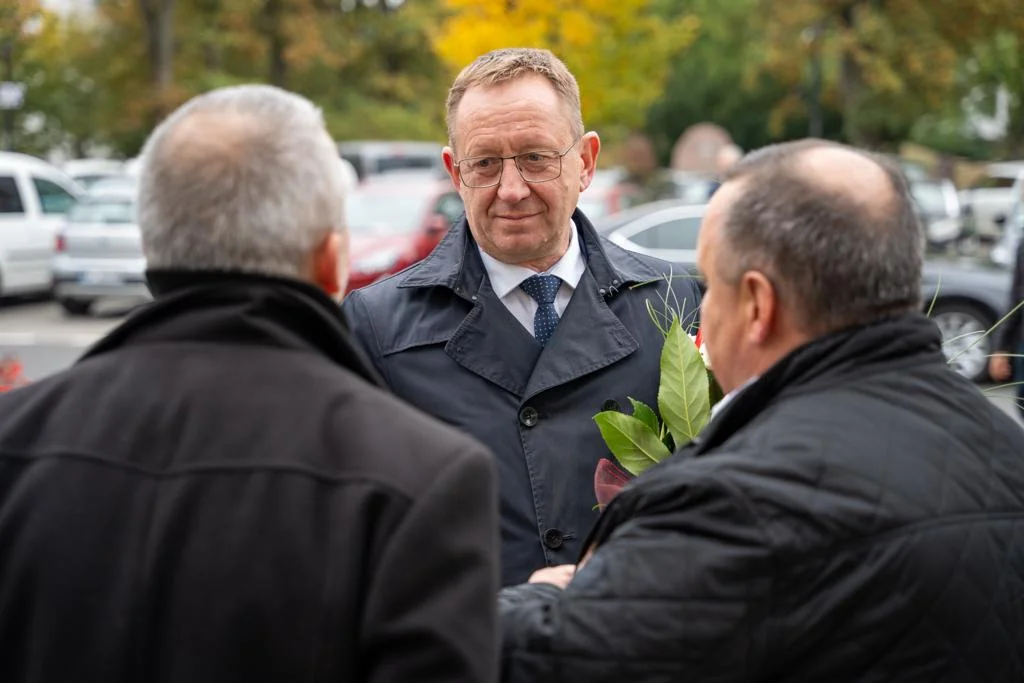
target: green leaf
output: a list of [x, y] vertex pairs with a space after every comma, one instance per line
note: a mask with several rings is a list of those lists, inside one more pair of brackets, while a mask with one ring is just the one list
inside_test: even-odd
[[680, 447], [693, 440], [705, 425], [709, 417], [710, 407], [708, 372], [695, 345], [677, 320], [669, 331], [662, 351], [661, 362], [661, 375], [658, 396], [658, 404], [661, 415], [674, 439], [674, 443]]
[[648, 406], [644, 403], [629, 397], [629, 399], [633, 407], [633, 416], [645, 424], [656, 434], [660, 433], [661, 427], [660, 421], [653, 409]]
[[605, 411], [597, 414], [594, 418], [605, 442], [622, 467], [635, 476], [640, 474], [655, 464], [660, 462], [671, 454], [660, 440], [657, 433], [651, 430], [648, 425], [635, 417], [616, 411]]

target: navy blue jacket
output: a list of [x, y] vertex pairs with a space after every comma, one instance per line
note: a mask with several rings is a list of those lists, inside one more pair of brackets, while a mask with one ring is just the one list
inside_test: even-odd
[[663, 336], [649, 316], [647, 303], [662, 311], [667, 298], [680, 310], [685, 321], [695, 321], [700, 293], [692, 276], [660, 260], [628, 252], [600, 237], [580, 211], [573, 215], [587, 267], [550, 341], [543, 349], [494, 294], [465, 217], [425, 260], [398, 274], [350, 294], [343, 307], [353, 334], [394, 393], [422, 410], [478, 438], [495, 453], [499, 475], [502, 540], [502, 580], [505, 585], [523, 582], [539, 567], [576, 562], [581, 543], [598, 517], [593, 482], [598, 459], [610, 456], [592, 417], [609, 406], [629, 407], [629, 396], [655, 407]]

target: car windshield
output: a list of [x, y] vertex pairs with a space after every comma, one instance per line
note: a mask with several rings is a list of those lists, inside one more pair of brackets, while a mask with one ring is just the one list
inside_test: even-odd
[[133, 224], [135, 220], [135, 210], [134, 203], [128, 200], [105, 199], [88, 199], [73, 205], [67, 216], [68, 222], [73, 223], [129, 224]]
[[349, 227], [353, 233], [366, 234], [401, 234], [414, 232], [420, 225], [432, 193], [425, 190], [408, 191], [397, 188], [392, 192], [357, 192], [352, 194], [346, 202], [345, 208]]
[[671, 219], [654, 225], [632, 235], [629, 239], [639, 246], [651, 249], [682, 250], [695, 250], [701, 223], [701, 219], [698, 215]]
[[915, 201], [922, 212], [931, 215], [941, 215], [947, 213], [946, 199], [941, 185], [933, 183], [911, 183], [911, 193]]

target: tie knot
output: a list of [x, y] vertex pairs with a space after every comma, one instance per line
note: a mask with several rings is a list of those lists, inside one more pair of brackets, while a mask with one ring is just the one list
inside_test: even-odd
[[554, 302], [562, 280], [558, 276], [552, 275], [535, 275], [528, 278], [518, 286], [531, 297], [540, 305], [551, 304]]

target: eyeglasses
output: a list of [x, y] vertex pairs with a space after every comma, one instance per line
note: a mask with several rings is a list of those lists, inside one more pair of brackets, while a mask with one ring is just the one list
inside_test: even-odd
[[457, 162], [458, 173], [461, 181], [465, 186], [473, 188], [484, 188], [496, 186], [500, 183], [506, 160], [512, 159], [523, 180], [528, 183], [539, 183], [552, 181], [560, 177], [562, 169], [562, 159], [582, 140], [581, 135], [567, 148], [561, 152], [550, 150], [531, 151], [509, 156], [484, 156], [467, 158]]

